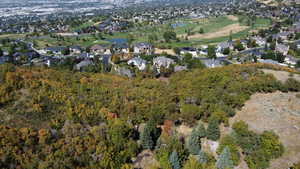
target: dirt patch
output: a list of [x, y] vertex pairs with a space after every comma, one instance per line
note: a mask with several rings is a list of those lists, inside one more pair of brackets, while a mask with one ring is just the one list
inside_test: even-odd
[[159, 166], [159, 164], [156, 160], [154, 156], [153, 152], [152, 152], [149, 150], [145, 150], [139, 154], [134, 160], [133, 164], [135, 168], [139, 168], [148, 169], [152, 168], [154, 166]]
[[241, 26], [240, 24], [236, 23], [237, 24], [232, 24], [224, 27], [221, 29], [217, 31], [203, 34], [198, 34], [192, 35], [187, 38], [192, 39], [209, 39], [221, 37], [228, 36], [229, 36], [231, 32], [232, 34], [240, 32], [247, 29], [249, 27], [247, 26]]
[[227, 18], [233, 21], [238, 21], [238, 17], [233, 15], [228, 15]]
[[166, 53], [170, 55], [176, 55], [175, 52], [171, 49], [163, 49], [155, 48], [155, 54], [161, 54]]
[[277, 93], [261, 94], [257, 94], [253, 95], [249, 101], [247, 101], [241, 111], [238, 112], [234, 118], [230, 119], [230, 124], [236, 121], [242, 120], [249, 124], [250, 129], [260, 133], [266, 130], [271, 130], [278, 134], [282, 143], [283, 143], [285, 148], [285, 152], [281, 158], [272, 161], [269, 169], [284, 169], [290, 166], [294, 163], [299, 162], [300, 156], [300, 99], [296, 97], [297, 93], [289, 93], [275, 92]]
[[185, 125], [181, 125], [176, 128], [176, 132], [180, 135], [186, 137], [190, 135], [193, 129], [194, 128], [189, 127]]
[[268, 74], [272, 74], [276, 79], [282, 82], [286, 82], [285, 81], [290, 78], [294, 78], [295, 80], [300, 81], [300, 75], [296, 74], [292, 74], [292, 77], [291, 75], [290, 77], [291, 73], [284, 71], [279, 71], [267, 69], [262, 69], [263, 72]]

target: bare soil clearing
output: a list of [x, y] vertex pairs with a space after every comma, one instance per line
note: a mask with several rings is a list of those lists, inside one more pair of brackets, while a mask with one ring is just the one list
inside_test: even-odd
[[236, 121], [244, 120], [249, 126], [250, 129], [260, 133], [266, 130], [271, 130], [278, 134], [282, 143], [284, 144], [285, 148], [285, 152], [283, 156], [271, 162], [270, 169], [284, 169], [290, 166], [294, 163], [299, 162], [300, 158], [300, 99], [296, 97], [296, 93], [290, 93], [274, 92], [276, 93], [263, 94], [259, 93], [252, 96], [250, 100], [246, 102], [244, 107], [229, 121], [231, 125]]
[[163, 49], [155, 48], [155, 54], [159, 54], [166, 53], [170, 55], [176, 55], [174, 51], [171, 49]]
[[229, 15], [227, 16], [228, 18], [229, 19], [233, 21], [238, 21], [238, 17], [233, 15]]
[[262, 69], [263, 72], [268, 74], [272, 74], [276, 79], [282, 82], [284, 82], [288, 79], [290, 78], [294, 78], [295, 80], [300, 81], [300, 75], [298, 74], [293, 74], [293, 76], [290, 76], [290, 73], [285, 71], [279, 71], [267, 69]]
[[202, 34], [198, 34], [192, 35], [187, 38], [192, 39], [210, 39], [220, 37], [229, 36], [231, 32], [233, 34], [234, 34], [242, 31], [247, 29], [249, 27], [247, 26], [241, 26], [240, 24], [236, 23], [237, 24], [233, 24], [226, 26], [219, 30], [215, 32], [206, 33]]

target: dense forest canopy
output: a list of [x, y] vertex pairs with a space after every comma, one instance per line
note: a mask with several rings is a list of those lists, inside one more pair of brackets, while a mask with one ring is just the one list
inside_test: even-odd
[[[228, 118], [233, 117], [237, 109], [241, 108], [246, 100], [256, 92], [272, 92], [276, 90], [287, 91], [300, 91], [300, 84], [296, 81], [288, 80], [286, 84], [282, 84], [271, 75], [264, 74], [259, 68], [284, 69], [267, 65], [254, 64], [252, 65], [233, 65], [221, 68], [209, 69], [197, 69], [192, 71], [176, 73], [166, 81], [156, 79], [139, 77], [130, 79], [109, 74], [100, 74], [65, 71], [33, 67], [17, 67], [10, 65], [0, 65], [0, 119], [1, 123], [0, 132], [0, 167], [11, 168], [120, 168], [128, 163], [145, 147], [156, 150], [160, 160], [172, 155], [172, 160], [179, 158], [182, 165], [185, 160], [190, 166], [194, 161], [187, 158], [188, 150], [175, 138], [166, 138], [156, 126], [161, 125], [167, 120], [182, 122], [194, 127], [198, 120], [209, 123], [207, 131], [207, 139], [218, 140], [221, 135], [216, 135], [220, 123], [228, 124]], [[142, 137], [142, 148], [139, 142], [139, 133], [136, 126], [147, 122]], [[249, 150], [249, 164], [252, 164], [256, 153]], [[266, 135], [277, 143], [277, 137], [267, 133]], [[259, 153], [268, 161], [274, 157]], [[158, 142], [162, 143], [166, 141], [167, 147], [160, 147]], [[277, 157], [282, 153], [283, 147], [278, 153]], [[225, 155], [229, 154], [226, 148]], [[246, 128], [244, 132], [250, 132]], [[264, 138], [263, 135], [256, 138]], [[231, 147], [228, 150], [236, 150]], [[294, 70], [283, 68], [288, 71]], [[240, 138], [246, 137], [241, 134]]]

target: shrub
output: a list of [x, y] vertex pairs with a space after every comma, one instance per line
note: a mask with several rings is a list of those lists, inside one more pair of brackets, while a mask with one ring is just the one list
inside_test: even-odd
[[202, 165], [193, 157], [190, 157], [186, 162], [183, 167], [183, 169], [203, 169]]
[[292, 78], [290, 78], [285, 82], [285, 86], [289, 91], [293, 91], [296, 92], [300, 91], [300, 82]]

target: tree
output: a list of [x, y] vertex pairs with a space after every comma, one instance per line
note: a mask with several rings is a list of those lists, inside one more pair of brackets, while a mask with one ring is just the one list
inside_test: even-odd
[[178, 55], [180, 55], [180, 49], [178, 47], [174, 47], [176, 48], [173, 48], [174, 53]]
[[1, 48], [0, 49], [0, 56], [3, 56], [3, 52]]
[[201, 149], [201, 142], [198, 132], [196, 128], [195, 127], [192, 131], [192, 132], [188, 140], [188, 146], [187, 146], [190, 153], [194, 155], [196, 155]]
[[148, 36], [148, 40], [151, 44], [152, 43], [158, 40], [158, 38], [156, 34], [152, 34]]
[[282, 53], [278, 53], [277, 51], [276, 55], [276, 59], [274, 59], [280, 63], [283, 63], [285, 61], [285, 57]]
[[276, 46], [276, 42], [274, 41], [275, 42], [271, 42], [270, 47], [271, 50], [275, 50]]
[[119, 56], [117, 55], [113, 55], [111, 60], [112, 60], [113, 63], [118, 64], [121, 60]]
[[224, 55], [226, 55], [230, 54], [230, 48], [225, 48], [223, 52]]
[[296, 66], [298, 68], [300, 68], [300, 60], [298, 60]]
[[132, 44], [134, 40], [134, 36], [132, 34], [128, 34], [127, 40], [128, 38], [128, 43], [131, 47], [131, 43]]
[[207, 138], [214, 141], [218, 140], [220, 137], [220, 133], [219, 124], [218, 120], [214, 119], [211, 119], [209, 122], [209, 124], [207, 130]]
[[216, 52], [215, 49], [216, 51], [215, 46], [211, 45], [210, 45], [208, 47], [208, 57], [211, 59], [216, 59]]
[[170, 156], [169, 158], [170, 164], [171, 162], [172, 169], [180, 169], [181, 168], [179, 159], [177, 151], [173, 151]]
[[63, 49], [61, 53], [64, 55], [69, 55], [70, 53], [70, 52], [69, 48], [64, 48], [66, 49]]
[[141, 134], [141, 143], [143, 148], [146, 149], [153, 149], [154, 147], [154, 143], [152, 139], [151, 132], [151, 127], [149, 123], [146, 123], [146, 124], [142, 133]]
[[204, 164], [208, 162], [209, 158], [208, 160], [208, 156], [205, 151], [201, 150], [198, 152], [197, 158], [199, 162]]
[[155, 124], [154, 120], [149, 120], [146, 124], [142, 133], [141, 134], [141, 143], [144, 149], [153, 149], [158, 138], [159, 138], [160, 134], [160, 130], [156, 127], [156, 122]]
[[233, 40], [232, 31], [230, 31], [229, 40], [230, 41], [232, 41]]
[[242, 43], [238, 40], [238, 42], [237, 40], [234, 46], [235, 49], [239, 51], [241, 51], [245, 49]]
[[206, 130], [202, 122], [199, 122], [196, 128], [197, 134], [200, 138], [202, 138], [206, 137]]
[[231, 160], [231, 156], [230, 151], [228, 147], [225, 147], [218, 159], [216, 165], [217, 169], [233, 169], [234, 165], [233, 167], [233, 161]]
[[13, 56], [13, 55], [15, 52], [15, 47], [14, 46], [10, 46], [8, 50], [9, 56]]
[[163, 38], [164, 38], [166, 42], [170, 42], [170, 40], [176, 40], [176, 38], [177, 36], [175, 32], [171, 31], [168, 31], [163, 34]]
[[204, 29], [202, 28], [200, 28], [199, 33], [202, 34], [204, 33]]

